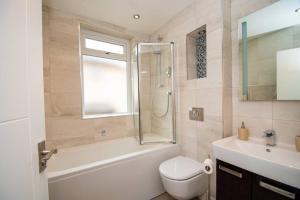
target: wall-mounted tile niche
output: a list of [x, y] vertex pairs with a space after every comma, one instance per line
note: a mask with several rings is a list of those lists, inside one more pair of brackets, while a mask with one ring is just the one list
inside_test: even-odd
[[187, 80], [203, 78], [207, 77], [207, 62], [206, 54], [207, 56], [206, 39], [206, 25], [204, 25], [199, 28], [195, 30], [188, 34], [187, 34], [186, 38], [187, 52], [186, 50], [187, 56]]

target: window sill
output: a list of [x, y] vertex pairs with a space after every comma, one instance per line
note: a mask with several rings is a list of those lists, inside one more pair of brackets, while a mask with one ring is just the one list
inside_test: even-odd
[[84, 115], [83, 114], [82, 119], [90, 119], [101, 118], [116, 117], [129, 116], [133, 116], [133, 113], [119, 113], [115, 114], [102, 114], [88, 115]]

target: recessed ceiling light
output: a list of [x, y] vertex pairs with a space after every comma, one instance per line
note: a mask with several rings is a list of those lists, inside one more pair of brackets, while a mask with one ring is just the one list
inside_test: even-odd
[[133, 18], [137, 20], [138, 19], [140, 19], [140, 15], [139, 14], [135, 14], [134, 13]]
[[295, 10], [295, 12], [299, 12], [300, 10], [300, 8], [298, 8]]

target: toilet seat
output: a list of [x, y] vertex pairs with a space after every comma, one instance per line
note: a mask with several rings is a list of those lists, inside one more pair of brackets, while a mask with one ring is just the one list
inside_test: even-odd
[[203, 173], [203, 164], [201, 164], [201, 163], [186, 157], [180, 156], [178, 156], [173, 158], [162, 163], [159, 168], [160, 174], [169, 179], [179, 181], [183, 181], [191, 178]]

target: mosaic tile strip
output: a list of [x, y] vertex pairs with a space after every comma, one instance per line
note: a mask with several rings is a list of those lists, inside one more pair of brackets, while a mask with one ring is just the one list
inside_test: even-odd
[[203, 30], [199, 32], [199, 36], [196, 40], [196, 64], [197, 78], [203, 78], [207, 77], [207, 64], [206, 53], [207, 55], [206, 46], [206, 30]]

